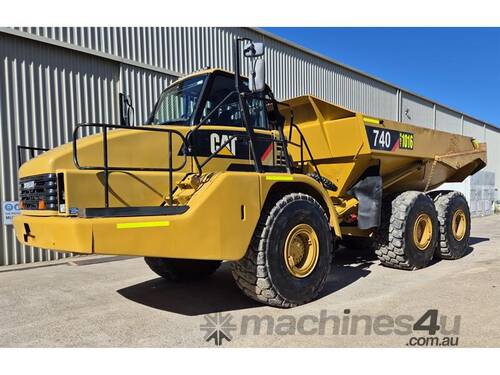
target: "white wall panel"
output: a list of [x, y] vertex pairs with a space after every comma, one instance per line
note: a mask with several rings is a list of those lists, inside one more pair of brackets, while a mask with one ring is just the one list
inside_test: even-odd
[[409, 124], [426, 127], [432, 129], [434, 126], [434, 107], [433, 103], [424, 100], [416, 96], [403, 92], [401, 100], [401, 121]]
[[477, 141], [482, 142], [486, 141], [485, 140], [485, 128], [484, 124], [480, 122], [475, 120], [469, 119], [465, 116], [464, 121], [463, 135], [474, 137]]
[[439, 130], [448, 132], [461, 134], [462, 130], [461, 115], [453, 112], [445, 108], [437, 106], [436, 111], [436, 129]]
[[496, 129], [486, 128], [485, 133], [485, 140], [487, 143], [487, 159], [488, 157], [487, 165], [485, 169], [492, 172], [495, 172], [495, 184], [497, 188], [500, 187], [500, 173], [499, 169], [500, 163], [500, 133]]

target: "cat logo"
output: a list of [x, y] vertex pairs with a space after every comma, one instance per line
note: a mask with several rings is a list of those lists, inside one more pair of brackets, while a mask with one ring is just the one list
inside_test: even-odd
[[222, 144], [228, 142], [225, 147], [218, 152], [218, 155], [225, 156], [236, 156], [236, 146], [237, 138], [238, 137], [224, 134], [212, 133], [210, 135], [210, 147], [211, 153], [215, 153]]

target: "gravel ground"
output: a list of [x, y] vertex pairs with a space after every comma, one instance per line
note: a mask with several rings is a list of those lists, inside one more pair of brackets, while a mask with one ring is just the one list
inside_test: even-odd
[[[43, 267], [13, 267], [0, 269], [0, 347], [186, 347], [213, 346], [218, 343], [225, 347], [251, 346], [266, 347], [387, 347], [422, 346], [500, 347], [500, 216], [473, 219], [470, 253], [458, 261], [437, 261], [426, 269], [410, 272], [384, 268], [371, 253], [344, 249], [337, 254], [328, 283], [319, 299], [306, 305], [287, 310], [272, 308], [257, 304], [243, 296], [233, 282], [228, 263], [224, 264], [216, 274], [207, 281], [185, 284], [172, 284], [162, 280], [149, 270], [141, 258], [99, 257], [80, 258]], [[413, 324], [428, 310], [437, 310], [437, 324], [442, 327], [435, 335], [412, 329]], [[217, 322], [221, 329], [206, 342], [204, 336], [212, 333]], [[258, 321], [261, 325], [256, 335], [255, 325]]]

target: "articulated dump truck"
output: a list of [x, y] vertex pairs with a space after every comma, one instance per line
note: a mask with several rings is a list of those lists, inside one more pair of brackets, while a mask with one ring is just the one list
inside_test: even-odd
[[[142, 256], [153, 271], [169, 281], [180, 282], [205, 278], [214, 273], [223, 261], [229, 261], [237, 284], [246, 295], [269, 306], [290, 307], [306, 303], [319, 295], [329, 275], [335, 249], [341, 244], [347, 247], [374, 250], [383, 265], [399, 269], [412, 270], [426, 267], [434, 258], [455, 259], [462, 257], [468, 249], [471, 221], [467, 201], [460, 192], [436, 190], [444, 182], [460, 182], [486, 165], [486, 145], [467, 137], [368, 116], [345, 109], [310, 96], [301, 96], [282, 102], [276, 100], [264, 79], [264, 45], [245, 39], [236, 39], [234, 73], [213, 69], [196, 72], [173, 83], [161, 94], [146, 124], [138, 126], [87, 123], [75, 126], [73, 142], [48, 151], [24, 163], [19, 170], [20, 205], [22, 213], [14, 219], [17, 239], [26, 245], [85, 254], [108, 254]], [[240, 75], [241, 59], [251, 65], [249, 79]], [[98, 131], [95, 135], [83, 136], [93, 130]]]

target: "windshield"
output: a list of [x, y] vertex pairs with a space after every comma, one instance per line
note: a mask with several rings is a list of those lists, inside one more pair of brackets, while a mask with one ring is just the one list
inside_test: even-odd
[[186, 79], [166, 89], [162, 94], [157, 105], [153, 116], [152, 123], [156, 125], [179, 124], [189, 125], [194, 111], [198, 102], [207, 74]]

